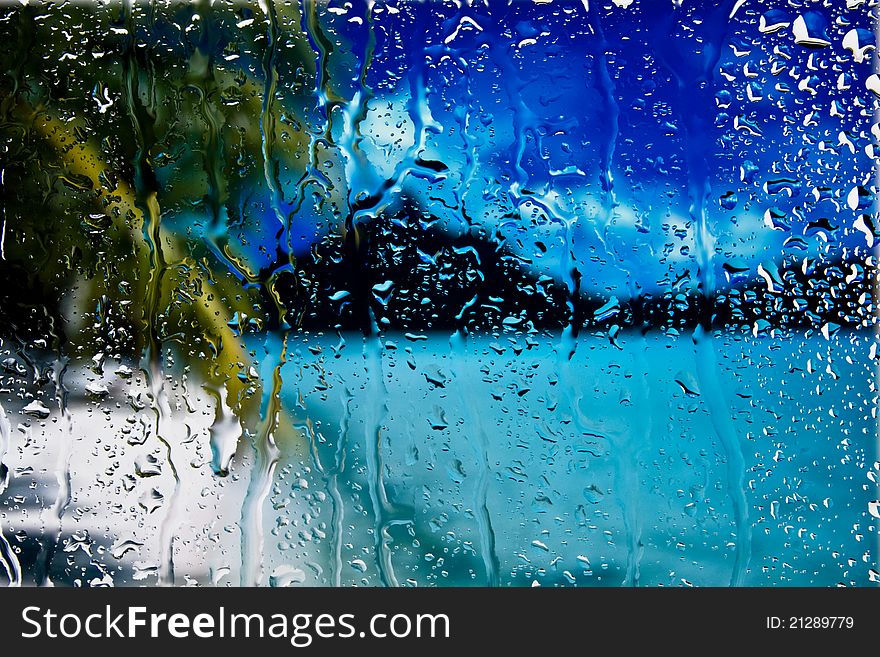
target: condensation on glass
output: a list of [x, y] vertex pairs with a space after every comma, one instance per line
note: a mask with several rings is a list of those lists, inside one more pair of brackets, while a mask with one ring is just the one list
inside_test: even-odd
[[0, 582], [15, 585], [525, 586], [866, 585], [878, 582], [876, 259], [877, 2], [864, 0], [497, 2], [493, 3], [306, 1], [299, 3], [4, 3], [0, 8], [0, 270]]

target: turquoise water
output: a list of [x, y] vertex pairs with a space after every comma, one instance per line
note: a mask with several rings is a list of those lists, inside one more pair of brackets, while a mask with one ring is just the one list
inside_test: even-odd
[[[777, 340], [725, 335], [717, 337], [720, 394], [727, 404], [719, 421], [728, 425], [742, 453], [743, 473], [730, 472], [730, 456], [717, 436], [705, 394], [697, 380], [694, 350], [690, 337], [624, 334], [613, 345], [605, 336], [584, 336], [567, 366], [560, 369], [556, 335], [475, 337], [453, 351], [448, 339], [433, 333], [417, 338], [388, 334], [381, 360], [382, 384], [377, 384], [360, 336], [291, 336], [283, 369], [284, 400], [312, 439], [308, 453], [282, 455], [279, 481], [265, 502], [266, 525], [276, 523], [278, 505], [304, 495], [321, 498], [305, 516], [291, 515], [300, 532], [335, 526], [340, 534], [266, 548], [271, 563], [314, 561], [325, 564], [323, 580], [350, 584], [485, 585], [494, 576], [501, 585], [727, 585], [732, 580], [738, 543], [733, 499], [745, 497], [750, 558], [741, 579], [744, 585], [864, 585], [876, 580], [876, 509], [869, 505], [876, 495], [877, 455], [875, 406], [863, 382], [871, 376], [873, 335], [842, 332], [831, 339], [794, 337]], [[271, 359], [281, 344], [273, 338], [265, 343]], [[308, 488], [287, 488], [302, 478]]]

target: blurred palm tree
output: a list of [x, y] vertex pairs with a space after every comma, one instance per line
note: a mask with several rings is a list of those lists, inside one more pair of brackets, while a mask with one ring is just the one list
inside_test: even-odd
[[[166, 4], [32, 4], [4, 8], [0, 30], [4, 63], [0, 124], [3, 141], [2, 270], [12, 286], [4, 292], [3, 335], [22, 337], [35, 307], [48, 317], [53, 344], [39, 337], [28, 347], [50, 348], [63, 359], [101, 369], [106, 359], [138, 363], [151, 392], [156, 437], [164, 443], [173, 470], [172, 447], [160, 422], [168, 413], [164, 381], [174, 372], [189, 372], [216, 397], [218, 418], [229, 409], [253, 436], [257, 457], [251, 506], [242, 512], [254, 535], [262, 531], [259, 492], [270, 479], [282, 442], [302, 443], [295, 421], [279, 403], [280, 376], [261, 382], [243, 337], [270, 322], [283, 323], [286, 311], [275, 288], [278, 272], [292, 269], [298, 244], [292, 209], [304, 205], [316, 168], [333, 158], [322, 154], [305, 127], [316, 62], [301, 26], [306, 25], [295, 4], [269, 4], [259, 16], [247, 5], [178, 2]], [[163, 581], [173, 582], [173, 533], [163, 537]], [[326, 208], [344, 203], [331, 174], [322, 177]], [[214, 445], [214, 472], [226, 474], [232, 454], [228, 446]], [[246, 559], [253, 563], [252, 584], [259, 571], [253, 545], [245, 545]], [[55, 546], [49, 546], [43, 560], [50, 563]]]

